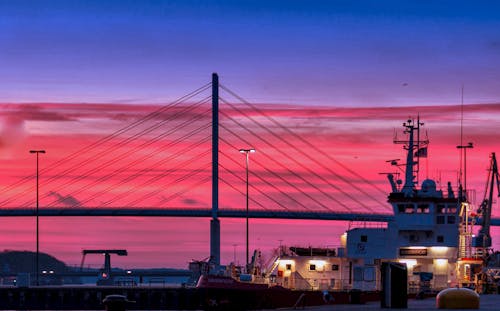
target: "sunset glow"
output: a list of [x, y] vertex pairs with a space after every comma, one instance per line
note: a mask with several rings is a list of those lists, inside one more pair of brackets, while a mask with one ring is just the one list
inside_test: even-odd
[[[401, 173], [389, 160], [404, 159], [403, 146], [393, 144], [394, 137], [403, 138], [400, 125], [411, 117], [425, 122], [423, 134], [430, 139], [428, 157], [421, 159], [418, 179], [434, 178], [443, 190], [449, 181], [457, 190], [460, 164], [458, 145], [473, 142], [474, 148], [467, 151], [467, 187], [475, 192], [474, 204], [479, 204], [483, 198], [490, 153], [500, 151], [498, 132], [500, 117], [500, 57], [498, 4], [479, 5], [460, 1], [421, 2], [379, 1], [188, 1], [0, 1], [0, 208], [35, 208], [35, 158], [28, 150], [43, 149], [48, 153], [40, 155], [40, 208], [154, 208], [211, 209], [211, 110], [210, 75], [216, 71], [220, 77], [220, 209], [245, 209], [245, 157], [237, 151], [242, 148], [256, 148], [249, 161], [249, 209], [256, 210], [324, 211], [348, 213], [390, 214], [388, 173]], [[123, 267], [186, 267], [187, 261], [209, 257], [209, 219], [195, 218], [87, 217], [43, 217], [40, 225], [41, 249], [72, 265], [79, 263], [83, 248], [126, 248], [130, 255], [112, 260]], [[339, 246], [340, 236], [351, 224], [344, 222], [250, 219], [250, 247], [269, 253], [281, 243], [288, 245]], [[0, 218], [0, 249], [34, 250], [34, 218]], [[244, 219], [221, 219], [221, 262], [244, 258]], [[494, 227], [493, 245], [500, 248], [499, 228]], [[497, 200], [492, 213], [500, 218]]]

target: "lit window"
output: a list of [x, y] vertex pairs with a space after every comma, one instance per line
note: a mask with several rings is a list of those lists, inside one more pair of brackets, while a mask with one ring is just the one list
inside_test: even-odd
[[412, 204], [406, 204], [405, 209], [405, 213], [408, 214], [413, 214], [415, 212], [414, 207], [414, 205]]
[[418, 204], [417, 211], [417, 213], [423, 213], [428, 214], [430, 212], [429, 205], [430, 204]]

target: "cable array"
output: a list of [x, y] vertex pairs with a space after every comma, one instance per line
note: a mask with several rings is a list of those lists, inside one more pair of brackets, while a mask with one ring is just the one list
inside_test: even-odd
[[[225, 132], [227, 138], [220, 138], [230, 149], [238, 149], [235, 145], [228, 142], [227, 137], [231, 136], [239, 143], [245, 146], [255, 146], [258, 150], [259, 159], [265, 158], [265, 162], [261, 163], [256, 159], [252, 159], [256, 173], [252, 174], [252, 178], [258, 182], [262, 182], [262, 176], [267, 176], [281, 182], [282, 188], [276, 189], [282, 197], [307, 211], [346, 212], [366, 212], [375, 213], [379, 210], [390, 213], [389, 205], [380, 200], [380, 194], [387, 195], [382, 189], [337, 160], [332, 156], [291, 130], [289, 126], [285, 126], [256, 106], [250, 103], [226, 87], [221, 84], [221, 88], [243, 105], [237, 105], [221, 97], [221, 102], [234, 113], [221, 112], [225, 122], [220, 125]], [[332, 168], [335, 164], [349, 175], [344, 176]], [[367, 187], [375, 190], [375, 195], [364, 189]], [[305, 202], [309, 203], [313, 207], [304, 207]], [[301, 197], [299, 205], [296, 200], [297, 195]]]
[[[207, 139], [207, 130], [212, 126], [207, 117], [210, 113], [210, 108], [206, 107], [212, 97], [209, 95], [197, 100], [205, 92], [211, 88], [211, 82], [194, 91], [142, 117], [112, 133], [40, 170], [44, 177], [43, 182], [44, 189], [57, 189], [42, 193], [40, 200], [45, 207], [69, 208], [74, 207], [87, 207], [89, 203], [100, 207], [110, 206], [110, 202], [118, 201], [115, 197], [122, 198], [129, 196], [145, 198], [144, 189], [154, 188], [154, 191], [149, 191], [148, 199], [169, 192], [160, 182], [168, 184], [169, 180], [165, 181], [161, 178], [176, 178], [175, 182], [185, 181], [187, 176], [193, 176], [189, 168], [203, 161], [203, 172], [208, 175], [210, 161], [204, 152], [210, 136]], [[33, 176], [28, 176], [15, 183], [0, 190], [3, 195], [0, 206], [9, 206], [32, 193]], [[176, 156], [182, 158], [189, 154], [196, 154], [183, 166], [163, 167]], [[34, 200], [29, 200], [15, 206], [27, 207], [34, 206]], [[151, 206], [160, 201], [166, 202], [163, 197], [148, 201]], [[175, 196], [171, 197], [170, 201], [186, 192], [174, 191]], [[139, 200], [135, 198], [129, 202], [119, 200], [126, 206]], [[182, 189], [192, 189], [193, 185], [187, 183]], [[151, 183], [145, 185], [144, 179]], [[151, 174], [154, 178], [146, 178]], [[158, 184], [151, 184], [154, 180]]]
[[[41, 208], [111, 208], [122, 206], [133, 208], [165, 208], [176, 206], [187, 208], [210, 208], [211, 154], [211, 95], [206, 94], [211, 87], [209, 83], [152, 112], [41, 169], [45, 191], [40, 194]], [[266, 211], [281, 210], [311, 213], [368, 212], [390, 212], [389, 206], [379, 198], [386, 195], [384, 191], [287, 126], [221, 84], [220, 89], [237, 103], [220, 96], [219, 153], [220, 182], [225, 186], [220, 188], [220, 208], [242, 209], [245, 201], [245, 161], [237, 151], [241, 148], [255, 147], [258, 155], [250, 157], [250, 201], [253, 208]], [[26, 176], [0, 190], [0, 207], [32, 207], [36, 204], [32, 195], [34, 176]]]

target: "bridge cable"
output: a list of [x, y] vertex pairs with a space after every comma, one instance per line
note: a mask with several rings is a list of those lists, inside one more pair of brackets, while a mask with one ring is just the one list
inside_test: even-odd
[[[254, 105], [244, 99], [223, 85], [220, 85], [221, 88], [239, 100], [244, 104], [270, 121], [277, 126], [305, 144], [316, 152], [321, 154], [330, 160], [334, 162], [353, 175], [360, 179], [364, 181], [385, 196], [388, 194], [382, 189], [354, 171], [331, 156], [327, 153], [315, 146], [308, 141], [286, 127], [273, 118], [265, 114], [259, 109]], [[347, 183], [352, 187], [357, 188], [353, 183], [344, 178], [343, 181]], [[371, 196], [360, 189], [359, 189], [363, 194]], [[334, 172], [327, 168], [332, 174], [336, 174]], [[386, 204], [381, 204], [382, 206], [386, 206]]]
[[[268, 159], [280, 166], [284, 168], [293, 175], [303, 181], [308, 185], [321, 193], [328, 198], [347, 209], [347, 210], [352, 211], [348, 206], [340, 201], [329, 194], [325, 192], [315, 185], [274, 159], [273, 157], [269, 156], [264, 152], [259, 152], [262, 154]], [[309, 172], [318, 178], [325, 182], [329, 184], [338, 191], [343, 194], [349, 197], [350, 195], [342, 190], [338, 187], [325, 179], [292, 157], [287, 153], [275, 148], [280, 154], [289, 159], [303, 169]], [[269, 171], [263, 164], [262, 167], [286, 182], [291, 186], [298, 190], [301, 193], [325, 208], [331, 210], [330, 208], [319, 202], [315, 199], [305, 192], [299, 189], [288, 181], [283, 179], [282, 177], [278, 175], [274, 172]], [[225, 116], [232, 120], [234, 122], [248, 131], [254, 136], [259, 138], [262, 141], [272, 147], [274, 147], [270, 142], [257, 135], [252, 131], [237, 121], [230, 117], [229, 118], [226, 113]], [[243, 140], [246, 144], [250, 144], [249, 142], [243, 139], [231, 130], [223, 125], [222, 126], [223, 128], [232, 134]], [[372, 209], [369, 206], [363, 205], [363, 203], [359, 203], [368, 209]]]
[[[101, 145], [106, 142], [137, 126], [150, 119], [158, 115], [167, 108], [172, 105], [176, 105], [178, 103], [183, 102], [203, 92], [211, 87], [211, 82], [175, 100], [171, 103], [157, 110], [150, 113], [144, 117], [118, 130], [75, 152], [53, 163], [49, 167], [45, 167], [40, 170], [40, 174], [44, 174], [51, 171], [53, 168], [57, 168], [60, 165], [70, 161], [86, 151], [87, 151]], [[9, 192], [14, 189], [19, 185], [32, 181], [32, 176], [27, 176], [1, 189], [0, 190], [0, 194], [7, 192]], [[3, 206], [2, 202], [0, 202], [0, 206]]]
[[[45, 186], [54, 182], [58, 182], [61, 178], [90, 163], [108, 154], [113, 152], [144, 135], [149, 133], [158, 128], [169, 121], [174, 120], [181, 114], [194, 109], [202, 105], [210, 96], [202, 100], [187, 107], [183, 110], [172, 115], [168, 118], [133, 135], [108, 148], [91, 158], [89, 158], [82, 162], [78, 163], [67, 169], [57, 175], [53, 175], [44, 181]], [[96, 168], [92, 168], [85, 173], [73, 178], [69, 181], [64, 182], [60, 187], [67, 185], [71, 182], [79, 180], [89, 176], [105, 167], [106, 167], [113, 163], [113, 159], [108, 161]], [[115, 160], [118, 158], [123, 159], [122, 155], [118, 155]], [[143, 145], [147, 144], [147, 140]], [[138, 150], [137, 146], [134, 150]], [[131, 154], [127, 153], [127, 157]], [[43, 198], [47, 198], [46, 194]]]
[[[71, 181], [67, 181], [63, 186], [70, 183], [75, 184], [77, 181], [82, 180], [103, 169], [126, 158], [136, 152], [142, 150], [146, 147], [151, 145], [157, 142], [173, 133], [174, 133], [195, 121], [203, 118], [203, 114], [198, 114], [200, 115], [191, 118], [176, 127], [158, 135], [133, 148], [132, 150], [127, 150], [126, 156], [118, 155], [97, 167], [82, 174], [75, 178]], [[81, 187], [82, 189], [88, 190], [90, 185], [94, 185], [109, 178], [134, 166], [155, 155], [155, 152], [161, 151], [172, 144], [168, 144], [167, 146], [162, 146], [151, 152], [132, 162], [128, 163], [109, 174], [101, 176], [99, 179], [86, 185]], [[183, 138], [187, 139], [202, 131], [199, 129], [203, 129], [207, 126], [203, 126], [173, 141], [179, 142]]]

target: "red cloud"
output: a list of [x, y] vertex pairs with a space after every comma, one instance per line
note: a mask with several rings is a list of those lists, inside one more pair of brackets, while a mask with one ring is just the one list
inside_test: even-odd
[[[131, 204], [148, 207], [154, 206], [191, 208], [211, 206], [209, 181], [204, 181], [210, 174], [210, 107], [209, 103], [198, 106], [187, 105], [163, 110], [155, 105], [74, 104], [1, 105], [2, 154], [10, 153], [10, 158], [3, 157], [0, 162], [2, 174], [0, 189], [3, 206], [33, 206], [33, 178], [15, 188], [4, 189], [25, 176], [33, 176], [34, 161], [27, 151], [32, 148], [42, 148], [48, 150], [41, 160], [42, 172], [41, 205], [70, 208], [74, 205], [95, 206], [106, 204], [116, 207]], [[460, 142], [460, 106], [452, 106], [343, 108], [261, 104], [251, 105], [221, 105], [220, 150], [221, 208], [244, 208], [244, 159], [237, 149], [250, 146], [258, 150], [250, 158], [251, 208], [259, 209], [322, 210], [329, 207], [336, 211], [389, 212], [385, 197], [390, 185], [380, 173], [394, 170], [386, 161], [404, 156], [401, 146], [391, 144], [395, 132], [407, 118], [419, 115], [430, 138], [429, 158], [423, 160], [420, 180], [429, 177], [437, 179], [443, 187], [449, 179], [455, 186], [459, 160], [456, 147]], [[500, 104], [464, 105], [464, 142], [473, 141], [476, 147], [468, 152], [468, 187], [478, 189], [478, 201], [483, 193], [489, 153], [498, 150], [497, 133]], [[136, 127], [120, 132], [115, 131], [126, 128], [140, 117], [148, 114], [152, 116]], [[85, 147], [113, 133], [117, 134], [95, 149]], [[55, 232], [50, 241], [55, 245], [63, 243]], [[66, 224], [57, 222], [60, 230], [72, 230]], [[63, 162], [58, 161], [77, 151], [76, 155]], [[360, 205], [352, 198], [360, 198], [367, 206]], [[344, 206], [334, 201], [330, 195], [340, 200]], [[260, 232], [270, 231], [262, 224]], [[279, 221], [290, 224], [288, 220]]]

